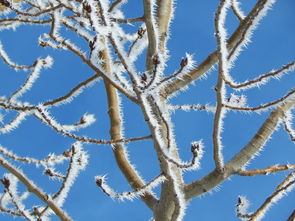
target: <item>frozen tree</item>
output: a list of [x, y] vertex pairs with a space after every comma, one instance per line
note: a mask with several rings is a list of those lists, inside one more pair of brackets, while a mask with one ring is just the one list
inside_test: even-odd
[[[25, 73], [15, 81], [19, 86], [8, 90], [1, 91], [0, 100], [1, 139], [16, 139], [13, 135], [24, 123], [36, 124], [36, 120], [57, 132], [51, 136], [62, 134], [63, 138], [71, 141], [70, 147], [46, 148], [40, 147], [34, 151], [27, 151], [25, 156], [19, 153], [19, 149], [0, 144], [0, 164], [2, 168], [0, 206], [0, 213], [29, 220], [52, 220], [54, 216], [65, 221], [76, 219], [64, 207], [71, 188], [79, 178], [79, 174], [86, 173], [90, 155], [89, 148], [107, 148], [113, 151], [116, 163], [132, 189], [121, 193], [108, 183], [105, 175], [96, 175], [92, 181], [98, 192], [116, 200], [132, 200], [138, 197], [151, 211], [153, 221], [175, 221], [186, 220], [185, 215], [189, 201], [213, 190], [231, 177], [266, 175], [276, 173], [285, 173], [285, 177], [273, 189], [260, 205], [253, 205], [253, 212], [246, 211], [249, 203], [245, 196], [236, 196], [236, 216], [243, 220], [261, 220], [273, 204], [290, 192], [295, 186], [295, 164], [287, 159], [283, 164], [266, 165], [262, 168], [246, 169], [252, 159], [259, 161], [259, 154], [265, 145], [269, 144], [272, 135], [278, 130], [284, 130], [291, 142], [295, 142], [295, 132], [292, 125], [295, 103], [295, 88], [285, 88], [284, 95], [278, 90], [274, 97], [251, 96], [251, 89], [260, 88], [262, 92], [267, 85], [294, 73], [295, 61], [286, 61], [274, 70], [254, 76], [247, 75], [248, 80], [239, 80], [243, 71], [237, 71], [234, 66], [242, 51], [246, 48], [260, 23], [275, 4], [276, 0], [257, 0], [250, 10], [244, 9], [238, 0], [227, 0], [213, 1], [216, 6], [215, 13], [211, 18], [214, 29], [216, 50], [210, 54], [201, 62], [195, 60], [192, 54], [175, 55], [169, 51], [169, 39], [173, 39], [173, 31], [170, 31], [177, 9], [177, 4], [181, 5], [181, 0], [176, 4], [174, 0], [149, 0], [137, 1], [115, 0], [0, 0], [0, 27], [2, 36], [13, 31], [16, 36], [23, 30], [28, 28], [39, 33], [39, 37], [32, 40], [37, 43], [41, 55], [29, 64], [19, 64], [11, 57], [12, 50], [0, 41], [1, 70], [0, 75], [2, 80], [4, 71], [12, 71]], [[86, 113], [75, 123], [68, 123], [57, 114], [63, 106], [77, 107], [76, 100], [90, 88], [96, 88], [104, 86], [105, 94], [92, 94], [92, 100], [107, 100], [107, 106], [104, 111], [108, 113], [109, 125], [101, 125], [108, 132], [111, 139], [105, 138], [86, 129], [98, 124], [99, 115]], [[70, 73], [64, 69], [60, 72], [55, 66], [54, 61], [71, 59], [74, 54], [81, 65], [81, 72], [86, 70], [94, 74], [70, 87], [63, 90], [63, 94], [57, 95], [59, 89], [45, 85], [43, 91], [54, 94], [47, 100], [34, 100], [27, 95], [42, 77], [41, 74], [49, 69], [54, 70], [63, 80], [56, 79], [56, 86], [63, 86], [65, 79], [74, 78], [75, 73]], [[195, 116], [204, 112], [213, 117], [205, 125], [201, 122], [200, 128], [212, 128], [212, 135], [203, 138], [195, 131], [191, 144], [180, 147], [182, 137], [177, 134], [177, 125], [174, 121], [174, 114], [181, 112], [195, 111]], [[258, 114], [264, 116], [264, 122], [251, 131], [253, 135], [244, 145], [232, 148], [228, 158], [230, 144], [224, 143], [224, 130], [232, 130], [227, 125], [227, 118], [244, 114], [250, 121]], [[148, 145], [154, 150], [158, 167], [153, 165], [154, 177], [146, 182], [129, 158], [127, 148], [131, 145], [140, 148]], [[177, 97], [184, 93], [187, 98], [196, 96], [194, 81], [197, 85], [205, 83], [205, 75], [214, 78], [208, 90], [202, 93], [215, 93], [214, 97], [206, 103], [178, 104]], [[135, 136], [126, 137], [123, 132], [128, 129], [129, 122], [123, 120], [123, 113], [127, 114], [133, 104], [140, 111], [144, 132], [134, 131]], [[214, 164], [214, 169], [203, 176], [187, 181], [186, 174], [197, 174], [204, 169], [202, 157], [206, 155]], [[137, 17], [128, 17], [126, 11], [132, 6]], [[143, 149], [137, 160], [149, 162]], [[19, 57], [33, 57], [30, 52], [24, 51]], [[183, 155], [190, 153], [190, 161], [182, 160]], [[288, 220], [294, 220], [295, 212], [291, 210]], [[50, 189], [43, 190], [42, 186], [47, 188], [46, 182], [53, 183]], [[1, 81], [1, 89], [6, 87], [5, 79]], [[231, 23], [230, 18], [235, 20], [235, 28]], [[31, 133], [38, 137], [38, 130]], [[200, 13], [202, 9], [195, 9], [196, 13]], [[52, 56], [42, 56], [51, 52]], [[176, 65], [171, 59], [178, 60]], [[198, 53], [188, 49], [189, 53]], [[42, 158], [34, 157], [44, 154]], [[84, 76], [77, 70], [79, 76]], [[87, 136], [81, 134], [89, 132]], [[62, 78], [62, 74], [68, 75]]]

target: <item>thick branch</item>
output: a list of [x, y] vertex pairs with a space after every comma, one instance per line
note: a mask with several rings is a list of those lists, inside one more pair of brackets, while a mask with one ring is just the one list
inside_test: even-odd
[[[110, 120], [110, 133], [111, 139], [122, 139], [122, 121], [119, 106], [120, 101], [118, 100], [118, 96], [116, 88], [112, 86], [107, 80], [104, 81], [108, 100], [108, 112]], [[113, 149], [116, 161], [120, 169], [129, 183], [133, 189], [143, 188], [145, 184], [134, 168], [129, 161], [123, 145], [118, 143], [113, 145]], [[145, 193], [141, 198], [151, 210], [154, 210], [157, 200], [153, 195], [149, 193]], [[106, 72], [110, 72], [110, 62], [109, 64], [110, 59], [106, 51], [102, 51], [100, 55], [105, 62], [104, 63], [103, 67]]]

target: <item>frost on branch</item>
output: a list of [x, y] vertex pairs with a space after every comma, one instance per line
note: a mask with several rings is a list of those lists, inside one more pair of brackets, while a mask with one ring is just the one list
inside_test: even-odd
[[158, 186], [166, 180], [165, 176], [161, 174], [148, 183], [143, 187], [141, 188], [139, 188], [133, 191], [120, 193], [116, 193], [106, 182], [106, 175], [102, 176], [96, 176], [95, 179], [96, 185], [101, 188], [102, 191], [110, 197], [114, 199], [123, 200], [127, 199], [132, 201], [136, 198], [138, 198], [145, 195], [145, 193], [153, 191], [152, 190], [152, 189]]

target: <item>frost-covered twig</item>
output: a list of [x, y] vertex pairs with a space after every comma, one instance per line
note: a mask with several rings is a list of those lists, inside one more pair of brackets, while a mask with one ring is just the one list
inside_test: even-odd
[[1, 42], [0, 40], [0, 56], [6, 64], [13, 68], [17, 70], [19, 69], [26, 70], [31, 69], [35, 67], [37, 63], [35, 62], [31, 65], [19, 65], [15, 63], [12, 61], [11, 60], [8, 55], [5, 51]]
[[258, 77], [251, 80], [247, 80], [247, 81], [241, 83], [237, 83], [233, 81], [229, 78], [225, 76], [221, 76], [224, 78], [225, 83], [229, 85], [232, 88], [239, 90], [244, 90], [255, 87], [258, 87], [262, 85], [267, 83], [269, 79], [273, 78], [278, 79], [284, 75], [285, 74], [295, 69], [295, 61], [289, 63], [288, 64], [281, 67], [280, 69], [272, 71], [266, 74], [261, 75]]
[[190, 104], [186, 105], [169, 105], [168, 109], [169, 108], [171, 110], [179, 110], [188, 111], [192, 110], [197, 111], [201, 111], [203, 110], [208, 112], [215, 113], [216, 111], [216, 107], [214, 106], [209, 105], [205, 104], [207, 105], [193, 104]]
[[20, 112], [15, 118], [8, 123], [3, 125], [4, 126], [0, 126], [0, 134], [4, 134], [9, 133], [14, 130], [25, 120], [27, 116], [31, 114], [31, 112], [27, 111], [23, 111], [25, 112]]
[[41, 20], [39, 19], [37, 20], [25, 18], [2, 18], [4, 19], [0, 19], [0, 29], [1, 27], [1, 26], [9, 24], [13, 25], [15, 22], [22, 23], [37, 24], [41, 25], [48, 24], [49, 24], [53, 21], [50, 19]]
[[47, 158], [41, 160], [30, 157], [21, 157], [2, 146], [0, 146], [0, 152], [6, 156], [16, 161], [24, 162], [29, 163], [33, 163], [37, 165], [48, 165], [52, 166], [58, 163], [60, 163], [59, 164], [63, 162], [71, 156], [68, 150], [59, 155], [51, 154], [48, 155]]
[[241, 3], [236, 0], [231, 0], [231, 7], [235, 15], [236, 15], [240, 22], [242, 22], [245, 17], [244, 13], [243, 12], [240, 8], [239, 5]]
[[98, 81], [100, 76], [98, 74], [94, 74], [94, 75], [84, 81], [81, 82], [70, 90], [66, 95], [62, 96], [46, 102], [42, 104], [42, 106], [47, 107], [51, 106], [55, 106], [63, 104], [69, 103], [77, 96], [81, 93], [82, 93], [84, 89], [91, 86], [96, 82]]
[[110, 186], [106, 184], [106, 177], [104, 176], [96, 176], [95, 179], [96, 185], [101, 188], [102, 191], [106, 194], [112, 198], [116, 198], [120, 200], [125, 200], [123, 199], [131, 200], [145, 195], [145, 193], [149, 192], [154, 188], [167, 180], [163, 174], [160, 174], [152, 180], [144, 185], [143, 187], [133, 190], [135, 191], [130, 191], [121, 193], [117, 193], [109, 187]]
[[251, 218], [252, 214], [247, 212], [247, 210], [249, 206], [249, 201], [245, 198], [247, 197], [241, 196], [238, 197], [238, 202], [236, 206], [236, 214], [238, 218], [245, 219], [249, 220]]
[[234, 106], [226, 104], [223, 104], [223, 106], [232, 110], [245, 111], [266, 111], [270, 108], [275, 107], [285, 102], [287, 102], [290, 100], [294, 100], [295, 88], [293, 88], [284, 96], [272, 102], [271, 102], [254, 107], [242, 107]]
[[31, 17], [37, 17], [45, 14], [56, 10], [57, 9], [61, 8], [63, 6], [61, 4], [51, 7], [48, 8], [37, 12], [35, 13], [31, 13], [24, 11], [22, 11], [14, 7], [12, 6], [14, 5], [9, 5], [9, 8], [17, 14], [20, 15]]
[[263, 175], [267, 175], [272, 173], [276, 173], [282, 171], [290, 170], [294, 170], [295, 168], [295, 164], [289, 164], [285, 165], [273, 165], [263, 169], [247, 170], [248, 171], [242, 170], [236, 173], [237, 174], [241, 176], [248, 176]]
[[142, 15], [141, 17], [126, 19], [115, 18], [111, 18], [112, 21], [115, 22], [126, 24], [138, 22], [140, 22], [144, 21], [144, 17]]
[[49, 113], [42, 108], [38, 107], [36, 107], [37, 110], [44, 121], [56, 131], [59, 133], [63, 134], [65, 136], [70, 137], [78, 141], [86, 142], [87, 143], [106, 144], [125, 143], [142, 140], [149, 139], [151, 138], [151, 136], [147, 136], [134, 138], [125, 139], [113, 140], [107, 141], [109, 140], [99, 140], [93, 139], [86, 137], [76, 135], [68, 132], [64, 129], [49, 116]]
[[221, 138], [221, 134], [223, 126], [223, 118], [225, 117], [226, 111], [223, 107], [224, 99], [225, 101], [226, 92], [223, 78], [222, 77], [223, 75], [228, 76], [229, 63], [227, 59], [228, 52], [227, 47], [226, 36], [227, 34], [224, 25], [226, 17], [228, 7], [230, 7], [230, 2], [227, 0], [220, 0], [220, 3], [216, 12], [215, 17], [215, 28], [218, 51], [219, 57], [219, 61], [218, 66], [219, 64], [218, 82], [215, 88], [217, 101], [216, 110], [214, 119], [213, 136], [214, 156], [214, 160], [216, 167], [219, 171], [222, 171], [223, 166], [222, 143]]
[[27, 78], [23, 85], [12, 94], [8, 100], [9, 101], [13, 101], [22, 96], [26, 91], [30, 90], [33, 85], [38, 78], [40, 74], [41, 69], [51, 67], [53, 62], [51, 57], [48, 56], [47, 58], [43, 59], [39, 59], [37, 60], [32, 72]]
[[108, 12], [112, 12], [115, 8], [120, 6], [122, 4], [128, 1], [126, 0], [115, 0], [110, 7], [109, 6]]
[[[80, 142], [77, 142], [72, 145], [71, 151], [70, 149], [71, 154], [69, 167], [68, 167], [66, 176], [64, 177], [63, 178], [63, 182], [59, 190], [53, 195], [52, 199], [55, 204], [60, 207], [63, 205], [71, 187], [74, 183], [75, 180], [80, 172], [85, 169], [88, 163], [88, 154], [84, 151]], [[45, 207], [40, 213], [40, 216], [44, 215], [49, 207]], [[49, 173], [52, 172], [51, 170]]]

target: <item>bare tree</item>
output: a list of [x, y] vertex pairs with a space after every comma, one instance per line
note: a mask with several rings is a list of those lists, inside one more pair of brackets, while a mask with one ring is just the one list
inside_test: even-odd
[[[126, 18], [122, 8], [134, 3], [123, 0], [54, 0], [0, 0], [0, 27], [2, 31], [17, 29], [27, 24], [44, 27], [38, 41], [40, 47], [51, 48], [72, 53], [94, 74], [87, 79], [80, 82], [66, 93], [53, 99], [35, 104], [21, 97], [31, 89], [43, 70], [52, 67], [53, 61], [52, 57], [38, 58], [30, 65], [20, 65], [11, 60], [4, 44], [0, 43], [0, 56], [6, 65], [18, 71], [28, 72], [27, 78], [14, 92], [3, 95], [0, 99], [0, 107], [7, 115], [0, 114], [2, 123], [0, 130], [2, 134], [12, 133], [23, 122], [32, 117], [73, 141], [71, 147], [63, 150], [60, 154], [53, 154], [51, 149], [47, 150], [48, 157], [41, 159], [19, 156], [8, 148], [0, 146], [0, 165], [7, 171], [1, 180], [3, 192], [0, 196], [0, 212], [30, 220], [48, 220], [55, 215], [61, 220], [73, 220], [63, 207], [71, 187], [74, 183], [80, 171], [86, 168], [89, 157], [83, 146], [90, 144], [111, 147], [118, 166], [133, 190], [128, 192], [118, 193], [107, 184], [104, 176], [95, 176], [95, 184], [109, 197], [120, 200], [140, 198], [152, 212], [154, 221], [170, 221], [183, 220], [188, 202], [192, 199], [207, 193], [232, 176], [249, 176], [264, 175], [285, 171], [289, 173], [257, 209], [254, 213], [247, 212], [248, 201], [244, 196], [237, 196], [236, 215], [243, 220], [260, 220], [271, 205], [295, 187], [295, 164], [269, 165], [262, 169], [246, 170], [246, 166], [262, 149], [278, 127], [284, 128], [291, 140], [295, 142], [295, 132], [292, 128], [292, 119], [295, 100], [295, 88], [290, 89], [282, 96], [263, 104], [256, 106], [249, 106], [246, 99], [250, 89], [264, 86], [270, 80], [281, 78], [285, 74], [294, 70], [295, 61], [290, 61], [279, 68], [238, 83], [230, 73], [243, 48], [250, 42], [253, 33], [276, 0], [258, 0], [249, 13], [245, 14], [236, 0], [220, 0], [214, 16], [215, 35], [217, 48], [200, 63], [195, 62], [192, 55], [186, 54], [179, 62], [174, 73], [169, 73], [167, 65], [170, 56], [167, 44], [170, 35], [169, 30], [176, 8], [173, 0], [144, 0], [136, 5], [143, 7], [142, 12], [138, 10], [138, 17]], [[84, 136], [77, 132], [95, 123], [94, 115], [85, 113], [77, 123], [66, 125], [53, 118], [56, 107], [69, 104], [88, 87], [92, 87], [98, 81], [104, 85], [108, 107], [108, 112], [110, 127], [104, 126], [109, 131], [110, 139], [101, 139]], [[208, 122], [213, 128], [211, 141], [198, 140], [191, 143], [191, 147], [181, 147], [191, 150], [191, 160], [187, 162], [182, 161], [172, 118], [173, 112], [179, 110], [205, 111], [214, 116], [213, 122]], [[242, 147], [236, 148], [229, 160], [224, 160], [223, 129], [226, 117], [236, 112], [252, 114], [248, 118], [258, 113], [265, 113], [266, 118], [253, 137]], [[212, 85], [215, 96], [214, 104], [173, 105], [173, 96], [180, 94], [192, 83], [200, 79], [210, 72], [216, 66], [216, 85]], [[142, 144], [147, 139], [146, 145], [153, 145], [159, 164], [158, 174], [146, 183], [128, 158], [127, 147], [130, 142]], [[139, 137], [125, 138], [123, 134], [124, 122], [121, 114], [128, 109], [125, 102], [121, 102], [121, 97], [139, 108], [149, 132]], [[212, 142], [214, 170], [204, 176], [189, 183], [184, 182], [183, 171], [194, 171], [200, 168], [204, 144]], [[36, 169], [54, 180], [60, 180], [58, 190], [54, 193], [46, 192], [31, 180], [35, 177], [25, 173], [19, 168], [30, 164], [36, 165]], [[226, 18], [229, 12], [234, 13], [239, 24], [229, 36], [226, 30]], [[27, 205], [25, 199], [32, 195], [37, 196], [35, 206]], [[137, 71], [143, 68], [137, 59], [145, 61], [144, 71]], [[62, 172], [59, 165], [66, 162], [68, 166]], [[156, 187], [161, 187], [159, 196], [152, 190]], [[294, 220], [294, 211], [290, 211], [289, 220]], [[17, 189], [18, 182], [23, 186], [21, 191]], [[133, 24], [133, 32], [127, 24]]]

